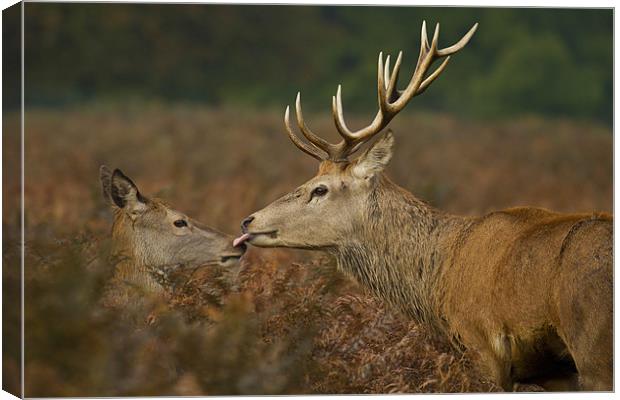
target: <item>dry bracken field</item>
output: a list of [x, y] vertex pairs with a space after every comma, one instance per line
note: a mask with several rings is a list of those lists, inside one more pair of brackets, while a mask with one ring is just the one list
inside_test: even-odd
[[[161, 300], [136, 291], [138, 301], [123, 309], [105, 308], [99, 301], [114, 266], [109, 260], [111, 212], [101, 196], [98, 171], [101, 164], [120, 169], [133, 178], [146, 196], [158, 196], [200, 221], [231, 234], [238, 233], [240, 220], [312, 177], [317, 163], [292, 146], [284, 132], [281, 110], [210, 109], [194, 105], [130, 104], [87, 106], [70, 109], [29, 109], [26, 113], [25, 202], [26, 206], [25, 313], [25, 383], [27, 396], [77, 396], [353, 393], [482, 392], [499, 390], [475, 366], [476, 354], [457, 348], [395, 312], [338, 272], [329, 256], [305, 251], [250, 249], [238, 269], [231, 271], [214, 268], [180, 279]], [[396, 138], [395, 154], [387, 173], [397, 183], [438, 208], [455, 213], [474, 215], [509, 206], [532, 205], [563, 211], [612, 211], [612, 136], [610, 128], [592, 123], [531, 117], [491, 122], [459, 120], [447, 115], [403, 113], [391, 124]], [[19, 256], [19, 180], [5, 178], [12, 172], [5, 168], [3, 222], [4, 293], [18, 296]], [[4, 166], [19, 162], [18, 114], [5, 120]], [[19, 385], [18, 348], [4, 348], [4, 382], [9, 388]], [[335, 140], [331, 116], [306, 113], [314, 130]], [[18, 309], [5, 309], [5, 321], [18, 323]], [[353, 128], [367, 123], [366, 118], [351, 118]], [[5, 328], [8, 342], [16, 339], [16, 331]]]

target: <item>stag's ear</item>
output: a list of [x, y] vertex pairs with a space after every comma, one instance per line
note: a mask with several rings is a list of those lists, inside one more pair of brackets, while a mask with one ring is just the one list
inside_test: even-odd
[[[137, 187], [130, 178], [123, 174], [120, 169], [115, 169], [110, 178], [109, 192], [108, 193], [110, 198], [115, 206], [125, 210], [131, 214], [134, 214], [145, 210], [146, 208], [147, 199], [141, 195]], [[104, 178], [102, 176], [102, 183]], [[104, 196], [105, 194], [105, 187], [104, 189]]]
[[394, 142], [394, 138], [391, 130], [388, 130], [386, 134], [378, 140], [357, 159], [353, 168], [353, 175], [359, 178], [369, 178], [384, 170], [392, 156], [392, 149]]

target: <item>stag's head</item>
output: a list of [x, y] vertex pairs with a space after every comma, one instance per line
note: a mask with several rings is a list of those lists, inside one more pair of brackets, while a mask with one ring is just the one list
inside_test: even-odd
[[100, 178], [104, 197], [114, 210], [113, 240], [116, 248], [123, 252], [124, 256], [131, 257], [134, 263], [152, 268], [192, 267], [215, 265], [229, 266], [235, 264], [244, 253], [245, 245], [234, 247], [230, 236], [203, 225], [179, 211], [173, 209], [161, 200], [143, 196], [134, 182], [118, 169], [112, 171], [103, 165], [100, 169]]
[[[394, 139], [390, 131], [384, 134], [356, 159], [353, 154], [382, 131], [397, 113], [401, 111], [412, 98], [424, 92], [446, 67], [451, 55], [457, 52], [467, 44], [477, 28], [477, 23], [456, 44], [442, 49], [438, 48], [439, 24], [436, 26], [432, 40], [429, 45], [425, 22], [422, 27], [420, 52], [415, 70], [406, 88], [402, 90], [396, 89], [402, 58], [402, 51], [398, 56], [392, 69], [390, 65], [390, 56], [384, 59], [383, 54], [379, 53], [377, 86], [378, 96], [378, 111], [370, 125], [353, 132], [345, 122], [343, 111], [340, 85], [332, 99], [332, 110], [336, 128], [342, 139], [338, 144], [332, 144], [313, 133], [304, 121], [299, 93], [296, 100], [296, 118], [299, 129], [307, 141], [303, 141], [294, 133], [290, 123], [288, 106], [285, 112], [284, 122], [289, 137], [298, 148], [320, 162], [318, 174], [300, 187], [246, 218], [241, 225], [243, 235], [235, 240], [235, 245], [247, 242], [260, 247], [326, 248], [338, 246], [340, 241], [349, 239], [351, 235], [366, 219], [370, 197], [375, 193], [375, 188], [381, 184], [383, 171], [391, 158]], [[432, 73], [427, 73], [435, 60], [444, 60]]]

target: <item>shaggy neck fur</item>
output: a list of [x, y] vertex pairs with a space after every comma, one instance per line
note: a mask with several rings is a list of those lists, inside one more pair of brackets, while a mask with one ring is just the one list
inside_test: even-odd
[[444, 232], [450, 231], [449, 226], [461, 223], [461, 219], [444, 213], [429, 206], [393, 183], [386, 176], [377, 176], [378, 181], [369, 197], [365, 217], [350, 235], [344, 243], [333, 250], [340, 269], [355, 278], [379, 297], [417, 321], [427, 323], [434, 328], [445, 328], [439, 308], [438, 300], [435, 296], [439, 282], [441, 264], [448, 254]]

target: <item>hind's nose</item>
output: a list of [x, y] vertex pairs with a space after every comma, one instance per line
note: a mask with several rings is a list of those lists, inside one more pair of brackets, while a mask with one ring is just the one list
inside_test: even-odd
[[241, 229], [243, 233], [246, 233], [249, 225], [254, 219], [254, 216], [250, 216], [246, 218], [241, 222]]

